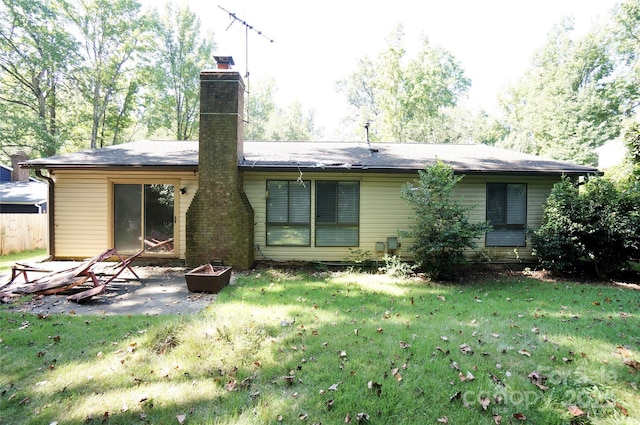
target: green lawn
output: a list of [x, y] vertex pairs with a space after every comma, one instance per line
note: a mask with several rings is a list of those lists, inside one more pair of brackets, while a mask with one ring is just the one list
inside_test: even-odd
[[7, 424], [268, 424], [286, 423], [457, 424], [582, 424], [637, 424], [640, 417], [640, 293], [631, 289], [570, 282], [546, 282], [523, 276], [473, 283], [448, 284], [395, 280], [382, 275], [319, 272], [308, 274], [270, 269], [239, 277], [235, 284], [224, 289], [214, 304], [198, 315], [182, 317], [52, 315], [46, 318], [0, 310], [0, 423]]
[[11, 270], [11, 267], [17, 262], [27, 262], [34, 263], [47, 257], [46, 249], [37, 249], [35, 250], [31, 250], [18, 252], [0, 256], [0, 273], [5, 273]]

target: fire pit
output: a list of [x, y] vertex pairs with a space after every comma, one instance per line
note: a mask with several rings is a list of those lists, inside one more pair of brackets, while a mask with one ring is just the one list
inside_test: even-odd
[[216, 266], [209, 264], [204, 264], [184, 274], [189, 292], [198, 292], [217, 293], [229, 284], [231, 273], [231, 266]]

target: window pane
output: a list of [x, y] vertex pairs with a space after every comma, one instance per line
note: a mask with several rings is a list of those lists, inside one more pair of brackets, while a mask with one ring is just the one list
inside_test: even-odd
[[523, 184], [509, 184], [507, 187], [507, 217], [506, 224], [524, 224], [526, 220], [526, 186]]
[[310, 185], [308, 181], [303, 183], [296, 181], [291, 181], [289, 187], [289, 221], [292, 223], [310, 223]]
[[174, 186], [167, 184], [154, 184], [150, 185], [144, 185], [144, 191], [145, 201], [144, 208], [145, 250], [153, 252], [170, 253], [174, 251], [174, 246], [173, 242], [174, 234]]
[[358, 182], [340, 182], [338, 188], [339, 188], [338, 195], [338, 223], [358, 223], [359, 213], [359, 196], [358, 192], [359, 186]]
[[359, 243], [358, 238], [358, 226], [322, 226], [316, 228], [316, 246], [358, 246]]
[[268, 181], [267, 184], [268, 191], [267, 206], [267, 223], [288, 223], [288, 182], [284, 181]]
[[316, 223], [337, 223], [337, 182], [318, 181], [316, 184]]
[[526, 184], [487, 184], [487, 219], [493, 227], [493, 231], [489, 232], [486, 236], [486, 246], [524, 246], [526, 241], [525, 227], [526, 225]]
[[505, 223], [506, 203], [506, 197], [505, 192], [506, 184], [487, 184], [487, 220], [492, 224], [501, 224]]
[[310, 246], [310, 226], [293, 226], [269, 225], [267, 231], [267, 245], [300, 246]]
[[114, 245], [117, 250], [126, 251], [131, 251], [141, 249], [142, 224], [141, 219], [142, 200], [141, 185], [130, 185], [120, 184], [114, 186]]
[[488, 233], [486, 238], [486, 242], [487, 246], [525, 246], [525, 233], [524, 229], [499, 229]]
[[267, 207], [267, 245], [279, 245], [310, 246], [310, 181], [267, 181], [268, 190]]
[[359, 182], [342, 182], [320, 181], [316, 183], [316, 223], [315, 246], [357, 246], [359, 242]]

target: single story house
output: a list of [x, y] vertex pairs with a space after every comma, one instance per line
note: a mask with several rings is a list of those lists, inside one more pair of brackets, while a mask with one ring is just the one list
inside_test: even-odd
[[20, 168], [19, 164], [27, 160], [28, 158], [24, 153], [20, 153], [11, 155], [12, 167], [0, 165], [0, 213], [47, 213], [48, 185], [29, 176], [29, 170]]
[[398, 240], [398, 230], [411, 227], [414, 212], [400, 196], [402, 185], [418, 178], [418, 171], [439, 159], [451, 165], [456, 173], [466, 175], [455, 189], [465, 204], [473, 206], [471, 221], [490, 220], [494, 228], [479, 244], [496, 260], [534, 259], [525, 229], [540, 225], [546, 196], [562, 175], [580, 176], [598, 172], [593, 168], [481, 145], [343, 142], [255, 142], [243, 140], [244, 83], [239, 73], [227, 68], [201, 72], [200, 141], [142, 141], [23, 162], [22, 167], [36, 169], [50, 184], [50, 251], [55, 259], [86, 258], [113, 246], [120, 252], [131, 252], [144, 248], [147, 256], [176, 258], [194, 266], [218, 259], [239, 269], [249, 268], [256, 260], [343, 262], [357, 249], [379, 259], [387, 251], [407, 258], [410, 241]]

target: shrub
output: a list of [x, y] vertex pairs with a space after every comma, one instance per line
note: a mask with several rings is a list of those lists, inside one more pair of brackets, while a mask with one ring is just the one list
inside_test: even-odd
[[432, 279], [451, 274], [455, 266], [465, 262], [464, 253], [465, 248], [477, 248], [475, 240], [491, 228], [487, 222], [471, 223], [468, 218], [468, 212], [474, 207], [466, 207], [452, 198], [454, 187], [464, 176], [455, 176], [452, 167], [438, 160], [434, 165], [427, 167], [419, 172], [419, 180], [415, 185], [410, 182], [404, 185], [402, 189], [402, 196], [415, 210], [415, 223], [410, 230], [399, 231], [401, 237], [413, 238], [415, 242], [409, 249], [420, 266]]
[[532, 248], [544, 267], [556, 272], [575, 272], [583, 261], [591, 263], [599, 277], [605, 278], [611, 273], [622, 269], [630, 259], [637, 258], [640, 251], [640, 196], [636, 187], [632, 185], [617, 186], [612, 182], [602, 177], [593, 176], [582, 188], [578, 188], [567, 178], [556, 184], [546, 202], [542, 226], [532, 234]]

